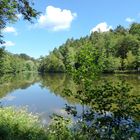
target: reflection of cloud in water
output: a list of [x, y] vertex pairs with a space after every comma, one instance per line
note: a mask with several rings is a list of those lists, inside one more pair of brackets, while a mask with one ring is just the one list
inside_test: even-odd
[[68, 115], [66, 111], [64, 110], [66, 109], [61, 109], [58, 108], [54, 109], [54, 112], [57, 114], [67, 117]]
[[[51, 118], [53, 115], [54, 114], [62, 116], [65, 118], [68, 118], [69, 116], [65, 110], [66, 109], [57, 108], [55, 108], [51, 110], [51, 114], [50, 112], [46, 113], [48, 112], [40, 112], [38, 116], [39, 116], [40, 119], [42, 124], [45, 125], [47, 125], [51, 122]], [[71, 118], [72, 120], [72, 115]]]
[[11, 101], [15, 99], [17, 97], [15, 96], [9, 95], [5, 97], [2, 99], [9, 101]]

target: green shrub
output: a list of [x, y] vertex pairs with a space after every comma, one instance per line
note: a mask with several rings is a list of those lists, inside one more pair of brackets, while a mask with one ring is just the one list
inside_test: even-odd
[[5, 108], [0, 108], [0, 140], [45, 140], [47, 139], [47, 135], [44, 128], [40, 123], [37, 116], [32, 114], [27, 113], [26, 109], [22, 109], [16, 110], [12, 107], [3, 107]]
[[72, 140], [73, 138], [72, 132], [70, 128], [69, 129], [70, 124], [70, 120], [57, 115], [53, 115], [52, 118], [52, 120], [48, 126], [43, 126], [39, 120], [39, 117], [30, 113], [27, 112], [27, 109], [19, 109], [12, 107], [4, 107], [0, 108], [0, 140], [63, 140], [67, 139], [68, 140]]

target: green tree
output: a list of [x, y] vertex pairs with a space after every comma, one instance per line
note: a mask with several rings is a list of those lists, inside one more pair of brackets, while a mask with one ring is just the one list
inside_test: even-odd
[[77, 64], [73, 70], [73, 77], [75, 82], [79, 88], [77, 90], [75, 94], [72, 94], [71, 88], [64, 91], [69, 95], [75, 95], [75, 98], [78, 98], [83, 106], [83, 111], [80, 115], [77, 112], [76, 107], [66, 105], [66, 110], [69, 114], [73, 114], [79, 120], [74, 124], [74, 128], [71, 129], [74, 134], [74, 138], [86, 140], [87, 139], [98, 139], [105, 140], [103, 139], [115, 140], [119, 139], [121, 140], [138, 139], [140, 135], [139, 131], [136, 130], [139, 129], [139, 123], [137, 119], [136, 119], [139, 115], [140, 110], [138, 105], [140, 98], [131, 94], [129, 85], [123, 81], [119, 83], [114, 83], [106, 81], [102, 84], [99, 85], [95, 84], [94, 86], [93, 82], [96, 76], [101, 72], [104, 67], [104, 63], [103, 59], [104, 57], [104, 53], [90, 46], [85, 46], [76, 56]]
[[117, 49], [116, 55], [121, 58], [121, 69], [124, 70], [125, 68], [125, 64], [124, 60], [126, 59], [127, 55], [127, 53], [131, 50], [133, 54], [137, 54], [137, 52], [139, 48], [139, 43], [137, 39], [131, 35], [126, 35], [128, 36], [121, 37], [118, 41], [116, 45], [116, 49]]
[[5, 28], [8, 23], [14, 22], [18, 20], [17, 14], [22, 14], [24, 19], [29, 21], [32, 22], [32, 19], [38, 17], [36, 16], [40, 13], [38, 12], [32, 7], [33, 5], [33, 3], [28, 0], [1, 0], [0, 3], [0, 43], [3, 43], [2, 36], [2, 29]]
[[114, 29], [114, 32], [117, 34], [122, 35], [126, 35], [128, 31], [128, 30], [123, 27], [123, 26], [120, 25], [115, 28], [117, 29]]
[[47, 72], [65, 72], [65, 67], [61, 59], [60, 59], [53, 53], [52, 53], [45, 59], [45, 63], [44, 60], [40, 63], [43, 63], [44, 70], [42, 71]]
[[140, 37], [140, 24], [138, 23], [133, 23], [130, 27], [129, 32], [130, 34], [135, 35], [139, 38], [137, 39], [140, 39], [139, 35]]
[[4, 48], [0, 48], [0, 75], [3, 74], [4, 70], [3, 72], [4, 63], [4, 59], [5, 53]]
[[136, 57], [133, 55], [131, 51], [130, 50], [127, 54], [127, 57], [125, 61], [126, 64], [125, 64], [127, 68], [131, 70], [132, 69], [135, 67], [134, 64], [135, 60], [136, 62]]
[[34, 63], [33, 61], [29, 60], [28, 59], [25, 63], [25, 70], [28, 71], [34, 71], [35, 70]]
[[[72, 68], [74, 64], [75, 64], [77, 60], [76, 59], [77, 52], [79, 52], [86, 46], [90, 46], [97, 50], [104, 52], [104, 61], [105, 63], [103, 72], [115, 72], [115, 70], [121, 70], [130, 69], [127, 65], [126, 63], [129, 62], [125, 59], [127, 59], [128, 52], [131, 51], [133, 56], [137, 58], [133, 65], [131, 65], [131, 69], [134, 69], [134, 70], [138, 69], [139, 65], [137, 59], [139, 55], [140, 42], [138, 33], [133, 33], [132, 29], [138, 31], [139, 26], [136, 29], [131, 27], [127, 29], [122, 26], [117, 26], [117, 28], [113, 30], [111, 30], [107, 32], [95, 32], [88, 36], [79, 38], [80, 39], [69, 39], [62, 45], [58, 48], [53, 50], [49, 55], [43, 58], [42, 59], [42, 63], [41, 68], [40, 66], [41, 71], [45, 71], [49, 64], [51, 67], [51, 62], [50, 60], [54, 58], [50, 56], [53, 54], [57, 57], [56, 62], [59, 63], [61, 62], [64, 67], [65, 67], [65, 71], [69, 71], [70, 66]], [[130, 26], [135, 25], [139, 25], [138, 23]], [[58, 69], [56, 68], [55, 68], [54, 72]], [[133, 58], [129, 57], [129, 59]]]
[[140, 49], [139, 47], [137, 55], [136, 54], [135, 58], [136, 56], [135, 67], [139, 72], [140, 70]]

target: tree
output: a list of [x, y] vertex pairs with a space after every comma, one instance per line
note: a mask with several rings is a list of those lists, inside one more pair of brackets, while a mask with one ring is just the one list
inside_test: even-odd
[[137, 35], [138, 39], [140, 35], [140, 24], [138, 23], [134, 23], [130, 26], [129, 33], [133, 35]]
[[[137, 70], [140, 64], [139, 64], [138, 60], [140, 44], [139, 35], [139, 25], [138, 23], [133, 25], [138, 26], [135, 30], [130, 26], [131, 29], [124, 28], [123, 26], [119, 26], [115, 29], [111, 31], [105, 32], [97, 32], [91, 33], [91, 35], [90, 36], [82, 37], [78, 39], [69, 39], [57, 49], [56, 48], [46, 57], [42, 58], [42, 64], [40, 69], [42, 72], [46, 70], [44, 69], [47, 68], [47, 65], [52, 65], [50, 59], [50, 58], [53, 59], [54, 58], [50, 56], [53, 54], [57, 57], [56, 62], [58, 63], [61, 61], [64, 66], [66, 70], [66, 73], [71, 68], [72, 68], [77, 61], [75, 55], [76, 57], [77, 53], [81, 51], [84, 47], [88, 46], [92, 47], [96, 50], [104, 52], [105, 67], [103, 72], [113, 72], [116, 70], [120, 70], [129, 69], [128, 65], [126, 65], [127, 60], [126, 62], [128, 52], [131, 51], [132, 54], [136, 59], [133, 65], [131, 65], [131, 69], [133, 67], [134, 70]], [[131, 60], [130, 61], [131, 57], [133, 59], [134, 58], [130, 56], [131, 54], [129, 56], [129, 63]], [[131, 34], [135, 31], [138, 33]], [[54, 69], [57, 70], [57, 68]]]
[[140, 46], [139, 43], [139, 42], [136, 38], [131, 35], [127, 34], [129, 35], [119, 38], [117, 43], [116, 46], [116, 53], [117, 57], [120, 57], [121, 59], [121, 69], [123, 70], [125, 69], [125, 65], [124, 61], [127, 57], [127, 53], [130, 51], [135, 55], [137, 55], [138, 50]]
[[119, 27], [118, 25], [114, 31], [116, 34], [125, 35], [126, 35], [128, 31], [127, 32], [127, 28], [126, 30], [123, 26], [119, 25]]
[[55, 55], [57, 54], [52, 52], [49, 56], [45, 57], [45, 59], [42, 59], [40, 62], [39, 71], [42, 72], [46, 73], [47, 72], [55, 73], [56, 72], [65, 72], [65, 64], [64, 66], [62, 59], [61, 61], [61, 57], [58, 57], [61, 55]]
[[[13, 23], [17, 21], [18, 19], [18, 14], [22, 14], [24, 19], [32, 23], [34, 18], [36, 18], [39, 14], [39, 12], [38, 12], [32, 7], [34, 4], [28, 0], [0, 0], [0, 44], [3, 44], [4, 42], [2, 38], [3, 37], [2, 32], [2, 31], [6, 26], [9, 23]], [[17, 72], [22, 71], [23, 71], [23, 60], [18, 57], [20, 56], [14, 56], [8, 53], [3, 49], [5, 48], [0, 48], [0, 74]]]
[[22, 14], [24, 19], [31, 22], [32, 22], [34, 17], [35, 19], [39, 13], [40, 12], [38, 12], [32, 7], [33, 5], [34, 4], [28, 1], [30, 0], [1, 0], [0, 3], [0, 41], [1, 45], [3, 43], [2, 36], [2, 28], [3, 30], [6, 26], [8, 22], [9, 23], [14, 22], [18, 20], [17, 14]]
[[131, 70], [132, 69], [134, 69], [134, 62], [136, 61], [136, 57], [133, 55], [131, 51], [130, 50], [127, 54], [126, 63], [127, 64], [125, 64], [127, 68]]
[[139, 55], [136, 55], [135, 67], [139, 72], [140, 70], [140, 49], [139, 47], [138, 52], [137, 54]]
[[115, 82], [104, 81], [103, 83], [94, 83], [95, 77], [97, 76], [104, 66], [104, 53], [90, 46], [84, 46], [81, 51], [77, 53], [76, 57], [77, 63], [75, 67], [72, 72], [73, 78], [78, 88], [74, 92], [70, 89], [66, 89], [65, 92], [68, 96], [74, 95], [76, 99], [80, 100], [84, 110], [80, 114], [76, 109], [76, 107], [72, 106], [66, 105], [66, 111], [71, 114], [77, 119], [72, 128], [75, 138], [77, 135], [77, 139], [88, 139], [115, 140], [122, 139], [120, 140], [131, 139], [139, 139], [140, 134], [137, 130], [139, 127], [139, 123], [136, 118], [139, 114], [140, 109], [137, 105], [139, 102], [140, 98], [136, 96], [131, 94], [129, 85], [123, 81], [115, 83]]
[[0, 75], [3, 74], [4, 59], [5, 53], [4, 48], [0, 48]]

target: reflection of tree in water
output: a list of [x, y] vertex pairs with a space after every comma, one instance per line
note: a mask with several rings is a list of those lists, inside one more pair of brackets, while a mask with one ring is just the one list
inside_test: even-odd
[[[113, 139], [118, 140], [125, 139], [123, 140], [132, 139], [137, 140], [140, 136], [140, 130], [139, 126], [140, 122], [140, 98], [139, 94], [134, 92], [135, 90], [130, 86], [136, 85], [136, 90], [139, 85], [138, 81], [137, 81], [135, 76], [131, 78], [126, 76], [106, 76], [99, 79], [95, 81], [94, 80], [92, 85], [89, 80], [82, 85], [77, 86], [72, 79], [68, 76], [64, 75], [59, 75], [56, 74], [52, 75], [47, 75], [43, 77], [42, 82], [43, 87], [49, 87], [50, 91], [67, 99], [71, 103], [76, 102], [82, 104], [83, 110], [81, 114], [75, 106], [66, 105], [65, 109], [68, 114], [72, 114], [76, 121], [72, 127], [72, 131], [77, 139], [81, 138], [82, 139], [109, 139]], [[124, 80], [128, 81], [130, 85], [126, 84]], [[133, 91], [133, 95], [132, 92], [130, 92]]]
[[73, 95], [69, 96], [66, 95], [64, 91], [63, 93], [64, 89], [68, 89], [70, 88], [73, 92], [73, 93], [75, 92], [77, 87], [76, 86], [73, 80], [71, 79], [73, 78], [65, 74], [45, 74], [47, 75], [42, 75], [41, 78], [41, 87], [44, 88], [46, 87], [47, 88], [51, 91], [49, 92], [55, 93], [53, 94], [58, 95], [60, 96], [67, 99], [67, 101], [73, 103], [78, 102], [76, 98], [75, 99]]
[[34, 73], [23, 73], [25, 74], [10, 75], [5, 75], [1, 77], [0, 78], [0, 96], [1, 98], [5, 96], [6, 96], [6, 94], [11, 92], [17, 89], [25, 89], [27, 88], [36, 82], [38, 79], [37, 75]]
[[[123, 82], [115, 84], [113, 84], [109, 82], [106, 82], [101, 85], [95, 86], [94, 88], [88, 87], [89, 90], [85, 90], [86, 94], [81, 91], [77, 91], [81, 93], [80, 97], [79, 98], [83, 104], [83, 113], [79, 114], [75, 107], [66, 105], [66, 110], [69, 114], [73, 114], [74, 117], [78, 119], [78, 121], [74, 126], [74, 131], [75, 135], [78, 135], [86, 139], [113, 139], [118, 140], [125, 139], [123, 140], [130, 139], [136, 139], [140, 138], [140, 106], [139, 108], [140, 102], [140, 97], [138, 96], [133, 95], [129, 92], [130, 90], [129, 86]], [[84, 106], [89, 106], [87, 107], [84, 108]], [[75, 97], [78, 98], [78, 96]]]
[[[41, 84], [42, 88], [47, 88], [53, 93], [67, 99], [69, 103], [78, 103], [81, 101], [74, 95], [77, 95], [76, 91], [78, 90], [78, 86], [76, 85], [71, 77], [65, 74], [46, 74], [41, 76]], [[104, 80], [111, 81], [114, 83], [119, 82], [121, 81], [119, 80], [125, 80], [131, 85], [129, 86], [135, 87], [131, 90], [134, 95], [135, 95], [140, 93], [140, 80], [138, 81], [136, 75], [122, 75], [124, 76], [118, 75], [104, 75], [95, 81], [93, 81], [93, 85], [100, 85], [100, 83], [104, 83]], [[71, 93], [67, 94], [68, 93], [63, 90], [65, 89], [70, 89]]]

